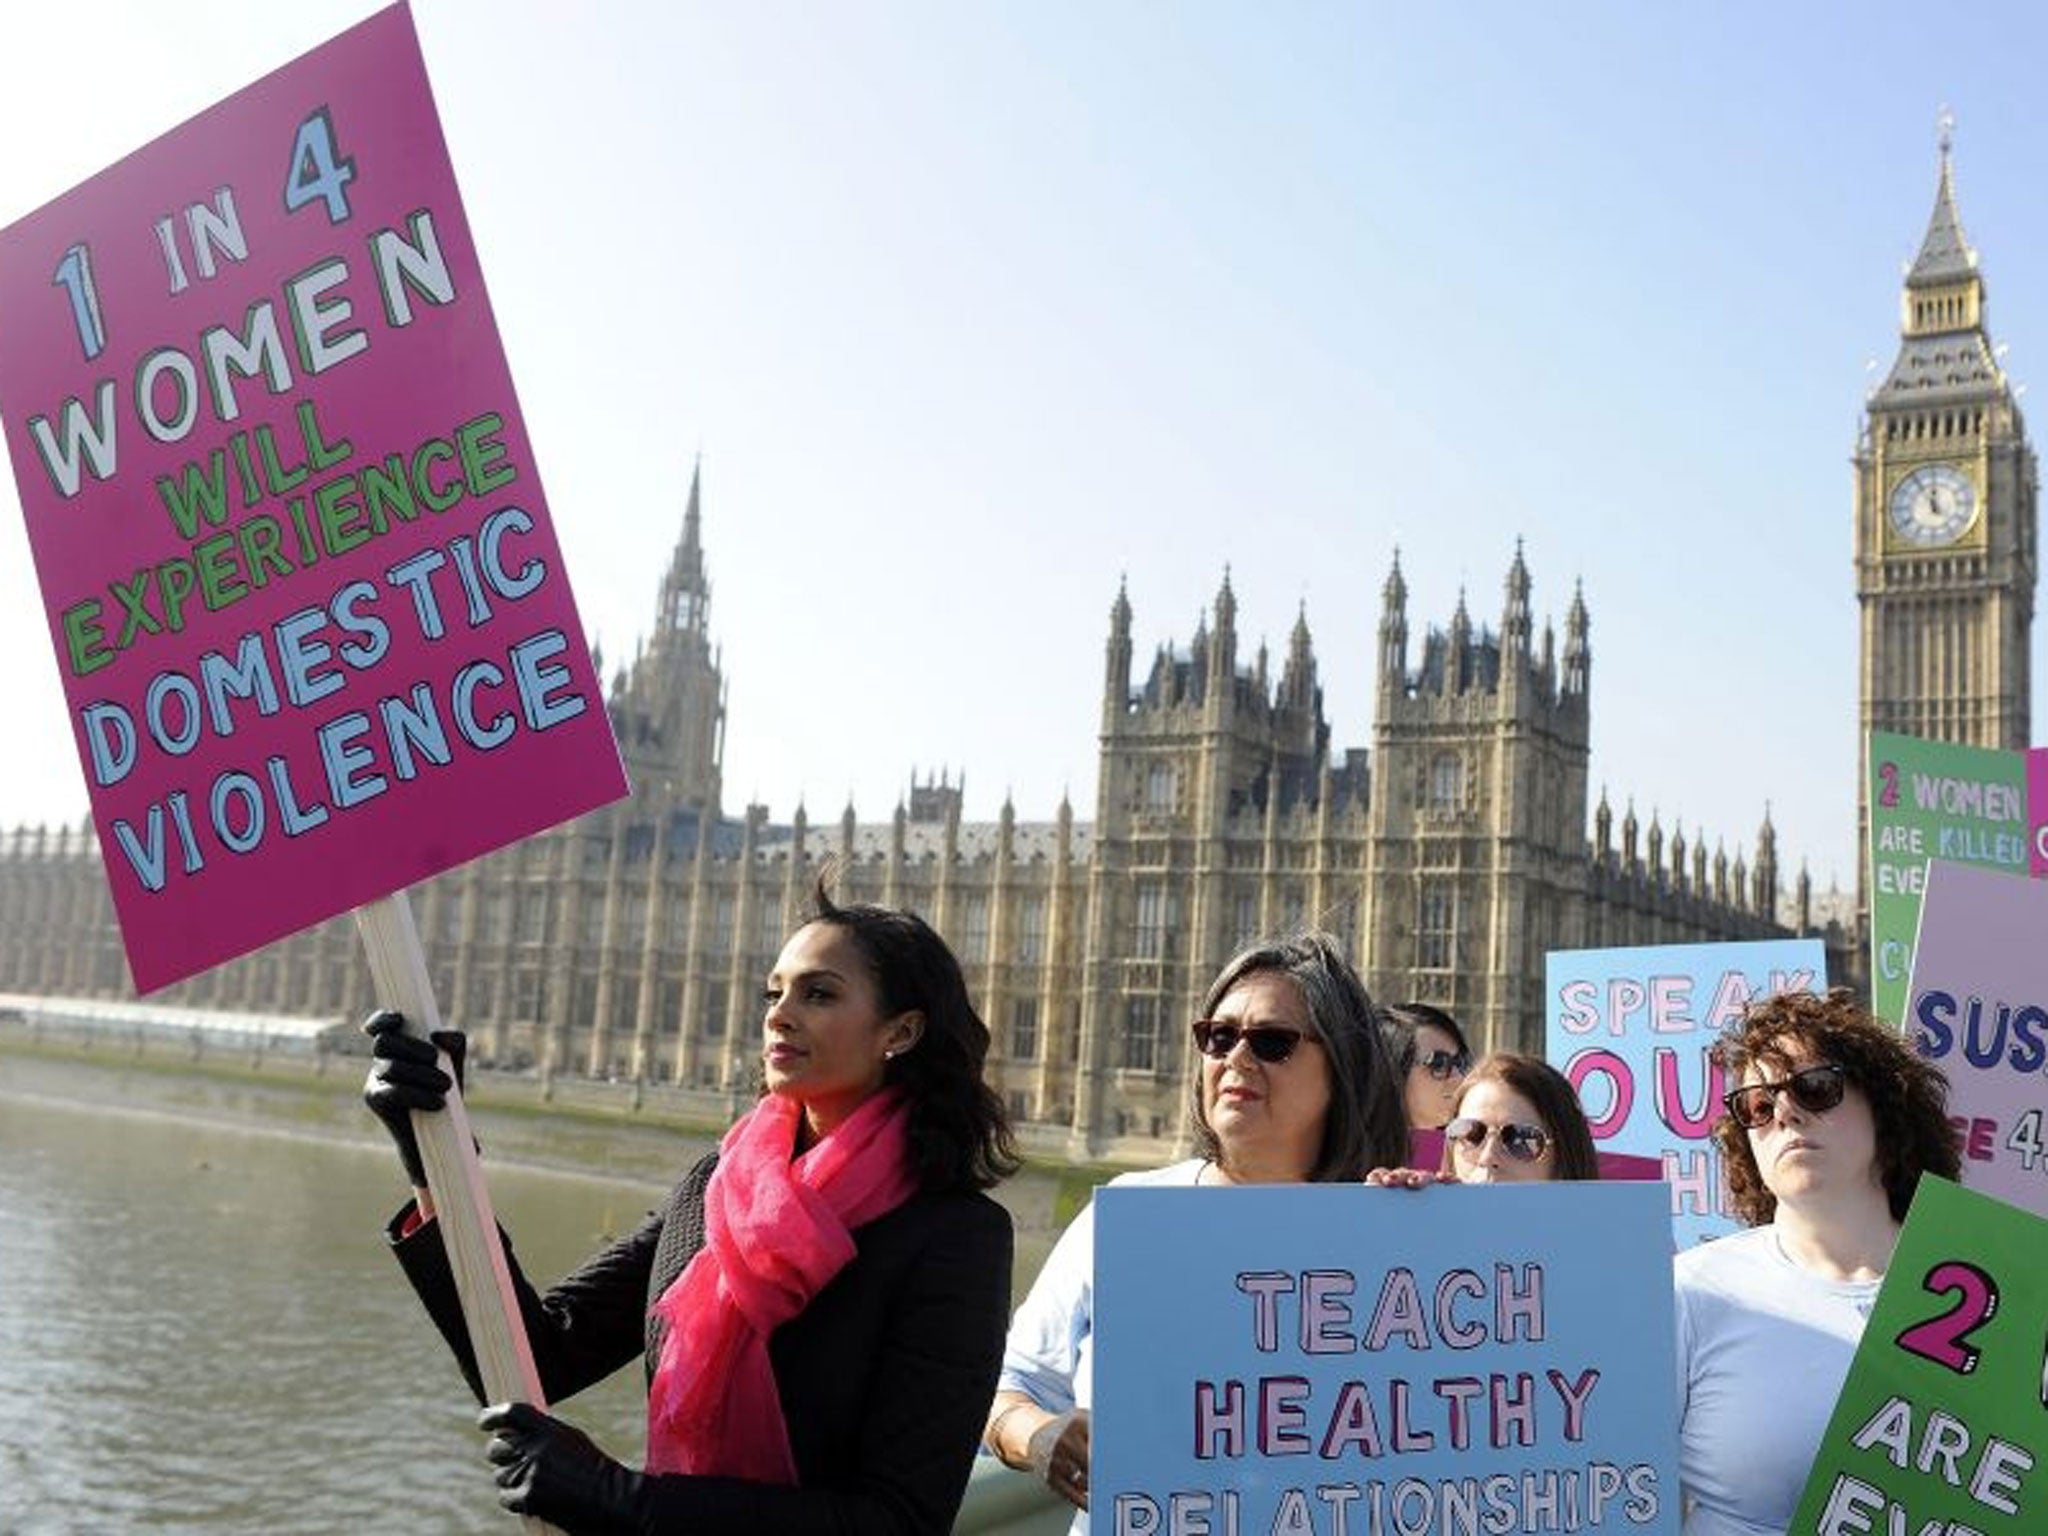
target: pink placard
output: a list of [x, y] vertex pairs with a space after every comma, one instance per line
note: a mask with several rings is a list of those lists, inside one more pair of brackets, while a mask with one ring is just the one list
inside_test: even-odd
[[1962, 1139], [1961, 1182], [1973, 1189], [2048, 1217], [2048, 951], [2041, 940], [2048, 931], [2048, 884], [2018, 880], [1973, 866], [1930, 860], [1912, 969], [1905, 1029], [1920, 1053], [1941, 1068], [1949, 1083], [1947, 1110]]
[[2027, 807], [2029, 842], [2029, 869], [2031, 877], [2038, 879], [2048, 878], [2048, 748], [2035, 747], [2028, 750], [2026, 756]]
[[176, 129], [0, 233], [0, 410], [133, 979], [147, 992], [621, 796], [625, 783], [445, 148], [409, 10], [388, 8]]
[[1612, 1181], [1658, 1181], [1664, 1177], [1663, 1158], [1599, 1150], [1595, 1150], [1600, 1179]]

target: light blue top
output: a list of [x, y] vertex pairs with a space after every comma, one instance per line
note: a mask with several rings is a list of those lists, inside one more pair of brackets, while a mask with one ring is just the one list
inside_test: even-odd
[[[998, 1384], [999, 1390], [1021, 1392], [1052, 1414], [1090, 1406], [1092, 1401], [1092, 1331], [1094, 1272], [1094, 1206], [1091, 1200], [1059, 1238], [1013, 1318]], [[1162, 1168], [1121, 1175], [1109, 1182], [1116, 1185], [1193, 1186], [1208, 1160], [1192, 1159]], [[1069, 1536], [1087, 1536], [1088, 1515], [1077, 1510]]]
[[1766, 1225], [1686, 1250], [1675, 1260], [1681, 1474], [1685, 1500], [1684, 1536], [1782, 1536], [1792, 1519], [1881, 1281], [1833, 1281], [1806, 1271], [1785, 1254], [1774, 1226]]

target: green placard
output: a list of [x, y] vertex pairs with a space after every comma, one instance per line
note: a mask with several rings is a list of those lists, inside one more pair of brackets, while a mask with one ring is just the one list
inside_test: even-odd
[[1942, 1179], [1924, 1177], [1787, 1536], [2039, 1536], [2048, 1525], [2048, 1221]]
[[2030, 870], [2025, 753], [1937, 742], [1874, 731], [1870, 738], [1867, 781], [1872, 1010], [1880, 1019], [1903, 1024], [1928, 859], [1934, 859], [2001, 870], [2024, 878]]

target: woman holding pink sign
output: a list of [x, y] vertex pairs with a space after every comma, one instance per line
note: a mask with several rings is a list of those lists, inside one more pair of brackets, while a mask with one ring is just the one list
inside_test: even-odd
[[1900, 1035], [1837, 990], [1825, 997], [1786, 993], [1757, 1001], [1715, 1048], [1715, 1057], [1734, 1084], [1715, 1132], [1733, 1209], [1751, 1230], [1689, 1249], [1675, 1260], [1684, 1536], [1745, 1536], [1788, 1529], [1921, 1175], [1958, 1176], [1960, 1146], [1946, 1115], [1947, 1080]]
[[[512, 1267], [521, 1312], [546, 1397], [566, 1397], [641, 1358], [649, 1379], [646, 1470], [621, 1466], [570, 1425], [524, 1403], [493, 1405], [481, 1416], [504, 1507], [576, 1532], [667, 1529], [700, 1533], [944, 1536], [958, 1511], [1001, 1356], [1013, 1253], [1009, 1214], [982, 1192], [1018, 1166], [1005, 1113], [981, 1074], [990, 1034], [972, 1007], [958, 962], [939, 936], [912, 913], [832, 902], [820, 884], [813, 916], [786, 943], [764, 987], [764, 1096], [682, 1180], [661, 1210], [542, 1296]], [[388, 1013], [371, 1020], [375, 1060], [364, 1096], [396, 1138], [417, 1198], [389, 1228], [396, 1254], [479, 1396], [478, 1377], [410, 1125], [409, 1111], [441, 1109], [450, 1085], [428, 1045], [399, 1033]]]

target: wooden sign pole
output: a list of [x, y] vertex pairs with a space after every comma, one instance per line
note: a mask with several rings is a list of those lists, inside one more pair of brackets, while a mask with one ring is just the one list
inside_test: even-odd
[[[445, 1112], [414, 1112], [413, 1124], [486, 1396], [491, 1402], [522, 1401], [544, 1410], [545, 1404], [461, 1095], [451, 1090]], [[400, 890], [354, 911], [380, 1004], [404, 1014], [407, 1034], [426, 1041], [441, 1025], [430, 976], [405, 892]], [[529, 1516], [521, 1523], [530, 1536], [546, 1536], [557, 1528]]]

